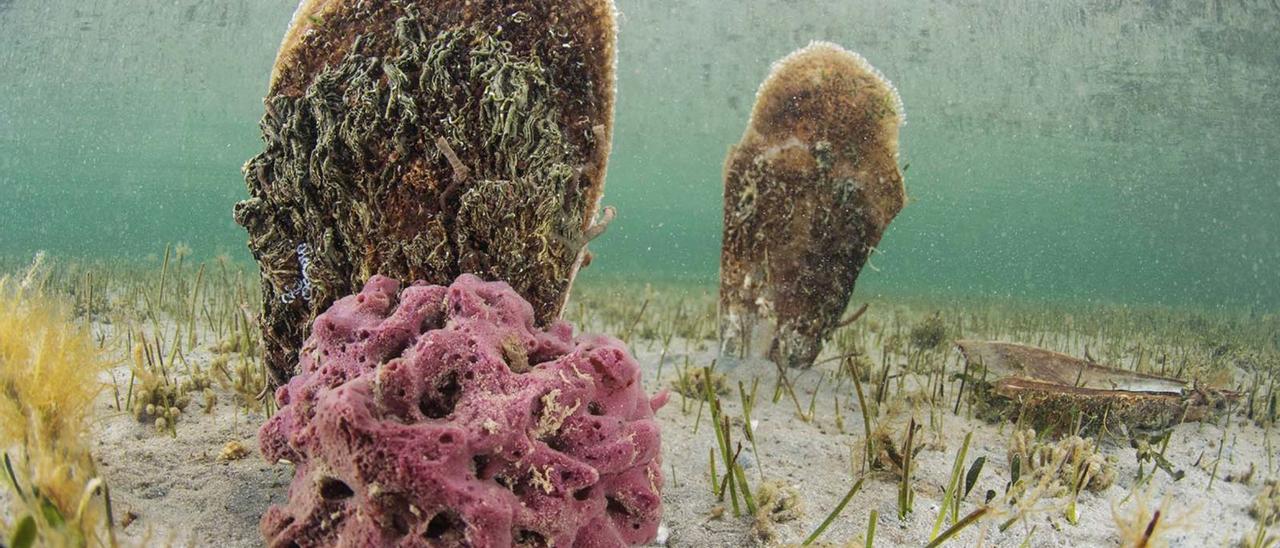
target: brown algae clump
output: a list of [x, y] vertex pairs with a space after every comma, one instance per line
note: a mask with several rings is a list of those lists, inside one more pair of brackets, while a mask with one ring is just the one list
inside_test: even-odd
[[558, 317], [588, 241], [603, 231], [596, 220], [610, 145], [614, 98], [615, 10], [611, 0], [500, 1], [430, 0], [367, 2], [352, 0], [307, 0], [300, 6], [276, 60], [261, 125], [266, 149], [244, 166], [250, 198], [236, 205], [235, 220], [245, 227], [262, 272], [264, 357], [277, 383], [288, 378], [310, 321], [338, 297], [357, 291], [372, 274], [444, 284], [465, 273], [507, 281], [534, 306], [537, 321], [545, 323]]
[[132, 350], [132, 374], [140, 381], [137, 393], [130, 392], [131, 411], [135, 419], [142, 423], [154, 425], [158, 432], [176, 434], [176, 424], [195, 396], [204, 399], [206, 408], [212, 410], [214, 395], [212, 389], [213, 382], [207, 372], [195, 368], [186, 379], [178, 379], [176, 370], [173, 374], [166, 373], [163, 366], [154, 363], [150, 349], [142, 343], [137, 343]]
[[1100, 452], [1092, 439], [1069, 436], [1052, 443], [1038, 438], [1034, 429], [1015, 431], [1010, 444], [1008, 455], [1011, 469], [1017, 467], [1022, 475], [1039, 476], [1046, 474], [1052, 476], [1050, 496], [1073, 495], [1082, 490], [1100, 492], [1110, 487], [1115, 481], [1115, 464]]
[[760, 484], [755, 494], [757, 507], [753, 517], [752, 528], [754, 535], [764, 543], [775, 544], [779, 541], [779, 535], [776, 529], [776, 524], [793, 521], [803, 516], [803, 507], [799, 493], [795, 488], [776, 480], [767, 480]]
[[905, 190], [898, 166], [898, 133], [905, 116], [896, 89], [862, 57], [831, 43], [816, 42], [778, 61], [758, 92], [755, 107], [743, 138], [731, 151], [726, 162], [724, 182], [724, 228], [720, 295], [722, 352], [728, 356], [767, 357], [787, 366], [809, 367], [821, 349], [823, 340], [839, 325], [859, 274], [887, 226], [905, 204]]
[[707, 398], [707, 384], [709, 381], [712, 392], [718, 396], [728, 395], [730, 391], [728, 385], [727, 377], [722, 373], [706, 368], [688, 369], [680, 374], [671, 381], [670, 388], [687, 398], [702, 399]]
[[931, 350], [939, 348], [946, 343], [949, 335], [946, 324], [940, 314], [935, 314], [929, 316], [911, 329], [909, 336], [912, 346], [922, 350]]

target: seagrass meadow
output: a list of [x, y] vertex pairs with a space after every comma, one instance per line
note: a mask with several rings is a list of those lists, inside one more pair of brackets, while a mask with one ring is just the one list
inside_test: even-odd
[[0, 0], [0, 360], [0, 547], [65, 546], [1274, 546], [1280, 538], [1280, 138], [1280, 6], [1273, 1], [506, 0], [286, 0], [49, 2]]

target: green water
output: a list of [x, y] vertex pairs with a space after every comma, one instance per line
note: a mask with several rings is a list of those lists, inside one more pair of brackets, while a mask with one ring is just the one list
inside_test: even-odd
[[[984, 295], [1277, 310], [1280, 300], [1280, 5], [1275, 1], [970, 0], [902, 2], [895, 0], [618, 0], [621, 15], [617, 121], [605, 202], [617, 206], [621, 217], [594, 247], [597, 259], [584, 277], [619, 276], [714, 282], [719, 260], [721, 167], [726, 151], [741, 135], [755, 92], [771, 61], [814, 39], [832, 40], [863, 54], [899, 86], [908, 113], [902, 146], [910, 203], [893, 224], [860, 281], [859, 292], [949, 297]], [[104, 0], [90, 3], [38, 0], [0, 1], [0, 257], [24, 257], [42, 249], [56, 256], [141, 258], [161, 251], [166, 242], [187, 242], [200, 257], [224, 251], [245, 259], [244, 232], [231, 221], [231, 206], [246, 193], [238, 168], [260, 148], [257, 125], [269, 69], [294, 5], [287, 0]]]

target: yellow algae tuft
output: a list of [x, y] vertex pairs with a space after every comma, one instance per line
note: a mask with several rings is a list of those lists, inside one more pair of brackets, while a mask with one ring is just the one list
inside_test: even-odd
[[89, 449], [87, 434], [94, 400], [103, 386], [97, 377], [107, 366], [86, 328], [70, 322], [66, 306], [34, 289], [31, 285], [0, 278], [0, 448], [4, 453], [4, 474], [12, 502], [1, 526], [10, 545], [85, 546], [115, 545], [107, 518], [109, 514], [105, 485], [99, 476]]
[[1136, 502], [1131, 511], [1125, 512], [1113, 505], [1112, 512], [1117, 531], [1120, 537], [1122, 548], [1161, 548], [1169, 546], [1169, 537], [1172, 531], [1192, 528], [1191, 519], [1196, 510], [1184, 511], [1175, 515], [1170, 510], [1170, 497], [1165, 497], [1158, 505], [1152, 506], [1149, 493], [1140, 493], [1136, 498]]

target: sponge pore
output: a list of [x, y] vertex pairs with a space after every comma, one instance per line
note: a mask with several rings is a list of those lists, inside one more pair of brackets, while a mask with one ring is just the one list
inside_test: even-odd
[[261, 529], [270, 546], [618, 546], [648, 542], [655, 537], [661, 513], [661, 461], [659, 429], [653, 413], [667, 401], [665, 393], [650, 399], [641, 388], [638, 365], [617, 339], [591, 335], [574, 337], [570, 325], [560, 320], [545, 329], [536, 328], [532, 306], [505, 284], [462, 275], [449, 287], [415, 284], [400, 292], [397, 281], [376, 275], [360, 293], [343, 298], [318, 317], [300, 355], [299, 374], [275, 393], [281, 410], [262, 427], [258, 439], [268, 461], [288, 460], [297, 466], [286, 504], [271, 507], [262, 519]]

